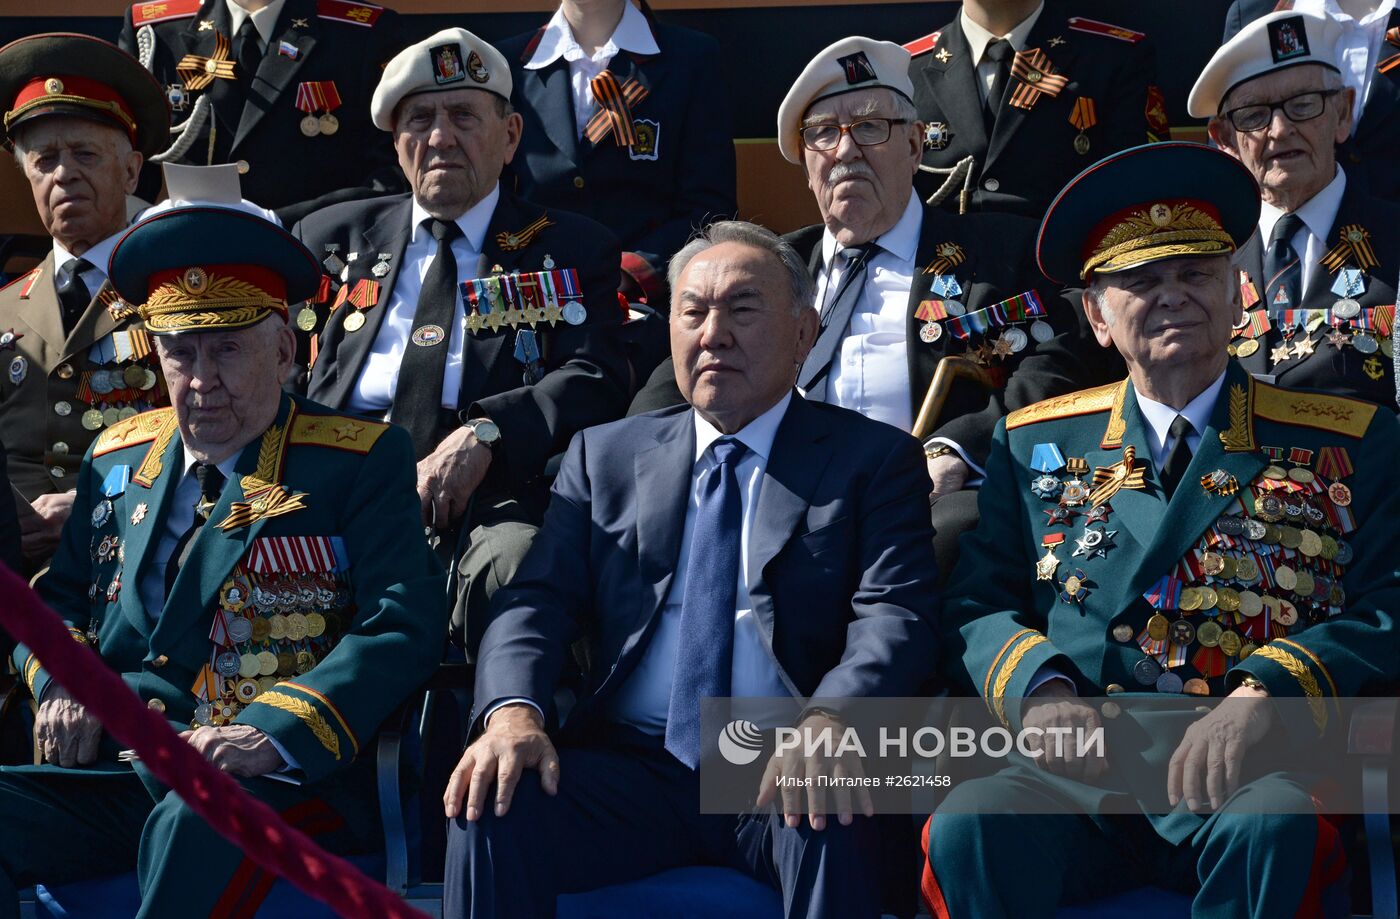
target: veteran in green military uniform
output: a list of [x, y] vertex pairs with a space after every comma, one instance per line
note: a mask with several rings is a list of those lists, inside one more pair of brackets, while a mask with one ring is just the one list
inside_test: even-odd
[[134, 309], [120, 300], [106, 278], [107, 258], [128, 221], [126, 196], [134, 191], [143, 158], [161, 150], [168, 111], [159, 85], [134, 59], [105, 41], [66, 33], [28, 36], [0, 48], [0, 106], [4, 111], [5, 137], [31, 187], [40, 218], [53, 239], [52, 252], [34, 269], [0, 291], [0, 437], [8, 452], [8, 472], [18, 494], [26, 557], [34, 568], [42, 565], [56, 548], [83, 455], [100, 429], [167, 401], [153, 350]]
[[[371, 751], [380, 722], [433, 671], [447, 634], [443, 572], [425, 544], [414, 487], [412, 448], [402, 430], [337, 413], [279, 390], [292, 371], [294, 336], [287, 324], [287, 300], [304, 300], [320, 280], [315, 259], [289, 235], [261, 218], [224, 208], [175, 208], [141, 222], [115, 246], [111, 282], [128, 302], [139, 302], [172, 392], [173, 407], [138, 415], [103, 432], [79, 473], [76, 507], [41, 591], [68, 623], [75, 640], [92, 645], [149, 707], [163, 713], [202, 754], [323, 844], [342, 852], [372, 846], [376, 835]], [[12, 657], [39, 704], [36, 741], [47, 765], [0, 770], [0, 824], [34, 830], [0, 835], [0, 916], [18, 916], [14, 888], [137, 869], [143, 897], [141, 916], [207, 915], [235, 903], [252, 912], [267, 889], [253, 865], [140, 766], [127, 763], [96, 721], [48, 676], [41, 661], [20, 645]]]
[[[1394, 680], [1400, 669], [1394, 614], [1400, 595], [1392, 542], [1400, 501], [1391, 478], [1400, 435], [1394, 414], [1353, 398], [1289, 391], [1253, 379], [1225, 351], [1241, 308], [1229, 254], [1252, 232], [1258, 215], [1257, 188], [1245, 168], [1223, 153], [1195, 144], [1168, 143], [1126, 150], [1087, 169], [1060, 193], [1042, 224], [1037, 252], [1043, 271], [1054, 280], [1087, 282], [1084, 309], [1101, 343], [1122, 352], [1131, 376], [1121, 383], [1048, 400], [1009, 414], [996, 433], [981, 494], [981, 526], [966, 539], [944, 614], [956, 661], [996, 718], [1010, 726], [1098, 726], [1120, 710], [1089, 706], [1081, 697], [1138, 693], [1228, 698], [1157, 747], [1174, 763], [1162, 795], [1167, 812], [1108, 819], [1088, 816], [1102, 791], [1079, 780], [1113, 779], [1114, 746], [1104, 760], [1046, 759], [958, 786], [929, 823], [924, 894], [934, 916], [1050, 916], [1057, 904], [1151, 883], [1192, 893], [1194, 917], [1328, 915], [1340, 876], [1337, 834], [1315, 814], [1303, 782], [1280, 771], [1243, 785], [1236, 779], [1243, 757], [1270, 731], [1283, 730], [1266, 696], [1315, 699], [1316, 729], [1329, 728], [1328, 698], [1360, 694]], [[1271, 803], [1267, 813], [1246, 813], [1262, 799]]]

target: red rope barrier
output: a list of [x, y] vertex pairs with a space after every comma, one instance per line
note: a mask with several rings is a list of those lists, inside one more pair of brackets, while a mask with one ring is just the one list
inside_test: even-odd
[[327, 853], [302, 832], [286, 825], [272, 808], [248, 794], [232, 777], [215, 768], [171, 729], [164, 717], [144, 705], [91, 649], [73, 640], [65, 624], [22, 579], [0, 563], [0, 625], [33, 652], [56, 681], [101, 721], [105, 729], [125, 746], [137, 749], [144, 765], [211, 826], [266, 871], [285, 878], [304, 893], [332, 907], [339, 915], [423, 919], [425, 915], [341, 858]]

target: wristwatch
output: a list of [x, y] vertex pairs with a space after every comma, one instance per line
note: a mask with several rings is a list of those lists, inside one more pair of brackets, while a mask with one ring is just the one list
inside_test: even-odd
[[1241, 680], [1239, 685], [1269, 695], [1268, 690], [1264, 683], [1252, 675], [1246, 675]]
[[926, 459], [932, 459], [947, 455], [955, 452], [953, 448], [945, 443], [937, 443], [930, 446], [924, 446], [924, 451]]
[[478, 441], [489, 448], [494, 449], [501, 439], [501, 433], [497, 424], [489, 418], [473, 418], [465, 422], [463, 426], [473, 432]]

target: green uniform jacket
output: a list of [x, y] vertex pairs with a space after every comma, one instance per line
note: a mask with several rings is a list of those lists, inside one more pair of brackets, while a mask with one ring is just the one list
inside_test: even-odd
[[[278, 741], [295, 759], [309, 782], [334, 774], [366, 750], [384, 718], [429, 676], [442, 655], [447, 623], [444, 577], [423, 536], [411, 446], [403, 430], [332, 413], [316, 403], [283, 395], [277, 419], [261, 438], [245, 447], [207, 523], [199, 531], [162, 610], [152, 617], [142, 604], [139, 583], [157, 549], [185, 462], [173, 409], [148, 412], [109, 429], [97, 440], [79, 475], [77, 501], [42, 594], [68, 623], [77, 640], [94, 642], [103, 658], [150, 707], [164, 712], [178, 730], [189, 727], [197, 712], [196, 684], [210, 697], [214, 720], [252, 724]], [[220, 654], [233, 653], [246, 665], [256, 663], [260, 652], [269, 655], [276, 671], [220, 678], [212, 666]], [[37, 699], [51, 681], [41, 663], [22, 645], [13, 659]], [[221, 638], [246, 629], [253, 633], [245, 642]], [[122, 488], [115, 483], [125, 467], [131, 480]]]
[[[950, 641], [968, 679], [1003, 723], [1019, 726], [1021, 702], [1036, 671], [1046, 665], [1073, 679], [1081, 696], [1121, 691], [1154, 691], [1163, 666], [1147, 664], [1148, 623], [1156, 611], [1170, 623], [1185, 619], [1196, 636], [1213, 620], [1223, 636], [1206, 648], [1194, 637], [1177, 648], [1171, 638], [1159, 651], [1169, 670], [1188, 685], [1217, 696], [1234, 688], [1246, 673], [1259, 678], [1273, 696], [1314, 698], [1313, 719], [1323, 729], [1332, 710], [1326, 698], [1359, 694], [1400, 674], [1400, 632], [1395, 626], [1400, 590], [1393, 545], [1400, 498], [1392, 480], [1400, 433], [1394, 414], [1357, 400], [1281, 389], [1257, 382], [1232, 361], [1213, 414], [1189, 468], [1168, 502], [1152, 463], [1148, 429], [1129, 381], [1052, 399], [1010, 414], [997, 428], [980, 497], [981, 524], [962, 544], [962, 561], [945, 606]], [[1105, 522], [1087, 523], [1088, 502], [1079, 506], [1068, 524], [1052, 523], [1048, 512], [1059, 503], [1034, 494], [1032, 457], [1040, 444], [1055, 444], [1066, 460], [1087, 459], [1086, 486], [1133, 447], [1144, 487], [1120, 489], [1105, 502], [1112, 509]], [[1038, 579], [1037, 563], [1060, 533], [1051, 579]], [[1097, 550], [1072, 556], [1090, 529], [1100, 531]], [[1073, 476], [1063, 469], [1052, 474], [1062, 487]], [[1218, 472], [1214, 493], [1201, 480]]]

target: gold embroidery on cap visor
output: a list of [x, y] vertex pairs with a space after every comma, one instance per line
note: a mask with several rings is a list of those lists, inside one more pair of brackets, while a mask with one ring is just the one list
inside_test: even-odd
[[237, 278], [208, 275], [202, 270], [191, 268], [179, 277], [165, 283], [155, 289], [139, 312], [151, 334], [164, 334], [215, 329], [239, 329], [255, 324], [272, 312], [287, 313], [286, 302], [273, 297], [252, 283]]
[[1181, 203], [1172, 205], [1156, 203], [1131, 212], [1114, 225], [1095, 245], [1080, 273], [1080, 279], [1087, 279], [1092, 272], [1109, 273], [1126, 270], [1166, 258], [1189, 256], [1227, 255], [1235, 250], [1232, 238], [1211, 215], [1188, 204]]

